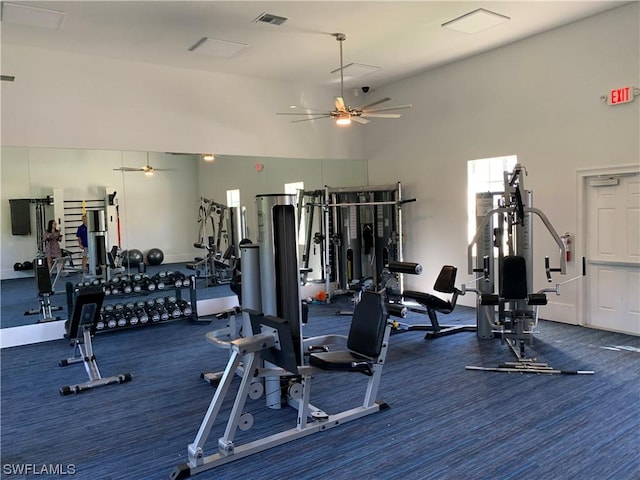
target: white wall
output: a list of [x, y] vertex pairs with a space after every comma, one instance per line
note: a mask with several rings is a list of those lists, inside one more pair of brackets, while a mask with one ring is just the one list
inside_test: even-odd
[[[525, 185], [534, 192], [534, 205], [545, 212], [559, 233], [576, 232], [576, 221], [580, 207], [577, 203], [577, 170], [592, 167], [639, 164], [640, 98], [629, 104], [612, 107], [602, 103], [600, 97], [611, 89], [628, 85], [640, 86], [639, 6], [638, 2], [397, 83], [378, 93], [386, 94], [401, 103], [410, 102], [414, 108], [396, 122], [368, 124], [366, 142], [370, 183], [402, 180], [407, 196], [417, 196], [418, 202], [405, 207], [406, 259], [422, 263], [425, 268], [421, 277], [407, 277], [408, 287], [420, 289], [430, 289], [441, 266], [446, 262], [458, 266], [459, 283], [470, 280], [466, 266], [467, 237], [466, 172], [468, 160], [514, 154], [529, 170]], [[545, 308], [544, 317], [579, 323], [577, 285], [566, 285], [560, 297], [550, 296], [551, 305]], [[534, 225], [537, 272], [534, 281], [536, 288], [545, 288], [542, 257], [546, 254], [557, 260], [557, 252], [540, 222]], [[580, 263], [570, 263], [567, 279], [580, 274]], [[475, 299], [470, 295], [461, 299], [461, 303], [474, 304]], [[577, 251], [574, 258], [585, 254]]]
[[363, 129], [334, 129], [331, 121], [315, 122], [311, 125], [291, 123], [289, 117], [275, 116], [292, 104], [328, 105], [335, 93], [331, 90], [310, 90], [282, 82], [201, 72], [37, 49], [3, 43], [2, 48], [2, 71], [17, 77], [14, 83], [3, 82], [0, 86], [2, 95], [2, 145], [191, 153], [206, 152], [241, 155], [308, 158], [363, 158]]

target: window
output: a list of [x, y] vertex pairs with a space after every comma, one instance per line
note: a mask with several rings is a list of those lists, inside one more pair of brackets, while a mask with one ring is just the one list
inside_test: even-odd
[[[471, 241], [475, 235], [476, 231], [476, 194], [482, 192], [500, 193], [504, 191], [504, 171], [511, 172], [517, 163], [517, 155], [507, 156], [472, 160], [468, 161], [468, 240]], [[498, 199], [494, 199], [494, 208], [498, 206], [495, 203]]]
[[233, 190], [227, 190], [227, 206], [230, 207], [240, 207], [240, 191], [239, 189], [235, 189]]

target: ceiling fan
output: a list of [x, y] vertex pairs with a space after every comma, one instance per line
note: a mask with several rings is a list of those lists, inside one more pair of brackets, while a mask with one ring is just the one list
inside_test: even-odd
[[[323, 111], [298, 113], [289, 112], [285, 113], [277, 113], [277, 115], [306, 115], [308, 118], [297, 120], [293, 120], [292, 123], [314, 120], [324, 118], [331, 118], [336, 120], [336, 124], [342, 126], [351, 124], [352, 121], [362, 124], [369, 124], [368, 118], [398, 118], [402, 115], [399, 113], [381, 113], [395, 110], [412, 108], [412, 104], [372, 108], [391, 99], [386, 97], [369, 104], [358, 107], [352, 107], [345, 104], [344, 97], [343, 52], [342, 45], [346, 38], [346, 34], [342, 33], [334, 33], [333, 35], [340, 44], [340, 96], [335, 98], [335, 109], [328, 112]], [[319, 110], [307, 107], [302, 107], [308, 110]]]
[[162, 168], [155, 168], [150, 165], [149, 157], [149, 153], [147, 153], [147, 162], [145, 166], [141, 167], [124, 167], [114, 168], [115, 171], [130, 172], [142, 172], [148, 176], [153, 176], [155, 172], [160, 171], [173, 171], [176, 169], [168, 168], [170, 169]]

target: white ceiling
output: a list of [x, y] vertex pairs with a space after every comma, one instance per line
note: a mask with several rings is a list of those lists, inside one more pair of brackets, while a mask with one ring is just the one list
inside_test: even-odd
[[[344, 44], [344, 65], [352, 62], [381, 67], [377, 71], [355, 80], [345, 79], [346, 87], [370, 86], [375, 88], [428, 69], [510, 43], [627, 3], [618, 1], [387, 1], [110, 1], [55, 1], [7, 2], [63, 12], [67, 15], [60, 30], [14, 25], [2, 19], [1, 38], [4, 49], [9, 43], [175, 67], [289, 81], [310, 86], [324, 86], [339, 81], [339, 74], [329, 73], [339, 67], [339, 44], [331, 33], [342, 32], [348, 36]], [[475, 34], [468, 34], [442, 29], [441, 24], [479, 8], [483, 8], [510, 17], [509, 21]], [[247, 44], [246, 48], [230, 58], [218, 58], [187, 50], [203, 37]], [[253, 22], [263, 12], [289, 18], [282, 26]], [[2, 71], [2, 75], [14, 75], [9, 71]]]

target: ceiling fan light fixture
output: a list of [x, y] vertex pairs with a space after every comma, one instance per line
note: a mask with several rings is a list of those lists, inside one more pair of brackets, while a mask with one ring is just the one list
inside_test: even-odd
[[346, 126], [351, 124], [351, 115], [346, 112], [342, 112], [337, 116], [336, 121], [336, 125], [342, 126]]
[[144, 175], [148, 176], [152, 176], [154, 175], [154, 171], [149, 169], [149, 170], [144, 171]]
[[213, 162], [215, 159], [215, 155], [212, 153], [206, 153], [202, 154], [202, 159], [207, 162]]

